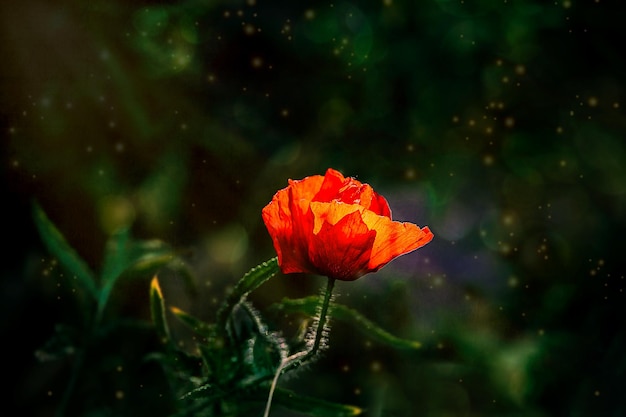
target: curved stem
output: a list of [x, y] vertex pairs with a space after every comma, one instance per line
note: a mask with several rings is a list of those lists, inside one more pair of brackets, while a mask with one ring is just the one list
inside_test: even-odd
[[280, 375], [297, 366], [311, 358], [316, 354], [320, 347], [327, 321], [329, 308], [335, 281], [335, 279], [328, 277], [327, 285], [323, 295], [323, 299], [320, 313], [315, 330], [315, 336], [312, 344], [309, 349], [295, 353], [285, 358], [283, 358], [274, 375], [270, 388], [265, 410], [264, 417], [269, 417], [272, 400]]

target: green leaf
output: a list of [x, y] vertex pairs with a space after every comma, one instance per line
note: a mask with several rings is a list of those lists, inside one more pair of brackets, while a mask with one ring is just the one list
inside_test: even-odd
[[174, 266], [177, 271], [182, 273], [188, 283], [193, 283], [192, 274], [183, 262], [179, 261], [175, 266], [173, 261], [178, 258], [176, 254], [169, 246], [159, 240], [137, 241], [132, 239], [128, 229], [121, 229], [111, 235], [106, 245], [102, 274], [102, 292], [99, 299], [97, 317], [100, 318], [116, 283], [121, 279], [143, 278], [153, 276], [166, 266]]
[[180, 309], [176, 307], [170, 307], [170, 311], [183, 323], [199, 335], [207, 338], [211, 338], [215, 336], [215, 325], [207, 323], [196, 317], [191, 315]]
[[87, 264], [68, 243], [62, 234], [50, 220], [39, 204], [35, 203], [33, 206], [33, 213], [34, 221], [44, 244], [52, 255], [55, 256], [61, 265], [75, 281], [76, 285], [95, 300], [98, 298], [99, 292], [96, 282], [96, 277]]
[[191, 403], [189, 407], [183, 407], [182, 413], [175, 414], [175, 416], [189, 416], [200, 415], [202, 414], [193, 413], [191, 409], [200, 408], [209, 408], [209, 405], [218, 400], [225, 397], [229, 394], [223, 391], [221, 387], [206, 383], [180, 395], [182, 400], [195, 402], [195, 404]]
[[289, 390], [279, 388], [274, 392], [273, 404], [279, 405], [288, 409], [306, 414], [313, 417], [347, 417], [356, 416], [362, 414], [364, 410], [356, 406], [335, 403], [297, 394]]
[[134, 261], [124, 270], [120, 279], [125, 280], [138, 279], [142, 279], [156, 275], [165, 267], [169, 270], [175, 272], [177, 277], [181, 278], [191, 292], [195, 292], [195, 278], [193, 273], [186, 263], [179, 257], [175, 250], [167, 248], [163, 248], [150, 252], [144, 253], [139, 256], [133, 258]]
[[191, 275], [186, 266], [182, 261], [172, 265], [174, 260], [178, 259], [177, 253], [167, 244], [159, 240], [132, 240], [128, 229], [123, 229], [111, 235], [106, 247], [104, 264], [102, 274], [104, 282], [116, 281], [121, 275], [125, 275], [136, 276], [134, 275], [152, 276], [162, 268], [166, 266], [171, 266], [180, 271], [186, 272], [186, 278], [190, 279]]
[[245, 302], [238, 305], [248, 316], [252, 325], [252, 332], [245, 343], [246, 347], [246, 351], [244, 355], [244, 361], [248, 367], [251, 373], [250, 380], [254, 380], [265, 377], [272, 377], [280, 365], [282, 361], [288, 354], [288, 347], [282, 338], [278, 333], [269, 331], [268, 326], [264, 323], [261, 314], [249, 303]]
[[[331, 307], [331, 315], [334, 319], [346, 322], [352, 325], [367, 336], [377, 341], [399, 349], [417, 349], [421, 347], [421, 343], [396, 337], [380, 327], [355, 310], [343, 305], [334, 303]], [[270, 310], [288, 313], [294, 313], [299, 312], [314, 317], [317, 312], [316, 310], [319, 302], [318, 297], [313, 296], [297, 299], [284, 299], [280, 302], [270, 306]]]
[[176, 254], [169, 246], [162, 242], [157, 240], [143, 241], [132, 240], [128, 229], [122, 229], [111, 235], [107, 243], [105, 249], [105, 253], [102, 274], [103, 285], [112, 285], [122, 275], [129, 275], [146, 274], [152, 276], [161, 268], [169, 264], [176, 258]]
[[[198, 400], [197, 406], [191, 405], [195, 409], [209, 409], [209, 405], [219, 400], [234, 413], [229, 415], [252, 415], [252, 410], [258, 410], [258, 403], [267, 401], [267, 389], [256, 387], [242, 392], [236, 390], [224, 391], [218, 386], [206, 384], [195, 389], [184, 396], [184, 400]], [[361, 415], [365, 410], [357, 406], [330, 402], [307, 396], [301, 395], [285, 389], [277, 388], [272, 399], [273, 405], [284, 408], [313, 417], [351, 417]], [[198, 415], [198, 413], [191, 413], [191, 407], [185, 415]]]
[[166, 319], [163, 296], [156, 275], [152, 280], [150, 288], [150, 303], [152, 319], [158, 336], [163, 343], [168, 343], [170, 340], [169, 328]]
[[170, 307], [170, 311], [184, 324], [206, 340], [199, 340], [197, 346], [202, 360], [205, 366], [206, 375], [212, 380], [222, 381], [229, 380], [235, 373], [234, 369], [239, 367], [240, 363], [237, 359], [237, 352], [226, 346], [226, 342], [223, 335], [217, 334], [215, 324], [207, 323], [196, 317], [176, 307]]
[[206, 344], [199, 344], [198, 347], [200, 351], [202, 360], [205, 366], [206, 374], [207, 378], [212, 382], [218, 383], [222, 382], [230, 381], [239, 366], [239, 362], [235, 356], [234, 356], [224, 348], [225, 345], [222, 339], [212, 339]]
[[112, 234], [106, 243], [105, 248], [101, 277], [102, 289], [98, 301], [98, 306], [96, 314], [97, 320], [101, 318], [112, 290], [118, 278], [128, 266], [130, 262], [130, 252], [128, 249], [130, 242], [130, 235], [128, 229], [121, 229]]
[[277, 256], [263, 263], [252, 269], [242, 277], [233, 290], [228, 296], [218, 311], [217, 323], [219, 329], [225, 329], [227, 320], [235, 306], [245, 297], [251, 292], [260, 286], [276, 274], [279, 270], [278, 265]]

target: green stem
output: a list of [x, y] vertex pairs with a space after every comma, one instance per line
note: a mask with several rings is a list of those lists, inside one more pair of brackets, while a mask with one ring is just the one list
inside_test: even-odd
[[312, 345], [309, 349], [294, 354], [287, 357], [282, 360], [275, 374], [271, 384], [265, 411], [264, 417], [268, 417], [274, 392], [277, 385], [278, 379], [281, 375], [291, 369], [299, 366], [303, 363], [315, 356], [319, 349], [328, 318], [328, 313], [333, 290], [336, 279], [328, 277], [327, 285], [323, 295], [322, 305], [315, 332], [315, 337]]
[[335, 284], [335, 279], [329, 277], [328, 279], [326, 288], [323, 294], [323, 300], [315, 332], [315, 336], [313, 344], [308, 350], [296, 353], [288, 357], [284, 361], [284, 367], [281, 363], [281, 374], [299, 366], [303, 363], [315, 356], [319, 349], [324, 332], [328, 319], [328, 313], [332, 296], [332, 292]]
[[[326, 289], [324, 293], [324, 297], [319, 319], [315, 334], [315, 338], [314, 343], [311, 349], [307, 354], [304, 360], [309, 357], [315, 355], [319, 349], [320, 343], [323, 335], [324, 329], [326, 325], [329, 307], [335, 282], [335, 278], [328, 278], [327, 285]], [[302, 363], [302, 360], [298, 361]]]

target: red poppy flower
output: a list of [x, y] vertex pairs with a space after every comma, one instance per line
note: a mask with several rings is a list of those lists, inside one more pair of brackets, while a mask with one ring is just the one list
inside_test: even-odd
[[310, 272], [341, 280], [352, 281], [367, 273], [376, 271], [395, 258], [423, 246], [432, 240], [433, 235], [428, 227], [421, 228], [415, 224], [393, 221], [387, 201], [368, 185], [351, 178], [346, 178], [336, 170], [328, 169], [325, 176], [317, 175], [298, 180], [289, 180], [289, 185], [275, 194], [272, 200], [262, 211], [262, 216], [278, 255], [278, 261], [283, 273]]

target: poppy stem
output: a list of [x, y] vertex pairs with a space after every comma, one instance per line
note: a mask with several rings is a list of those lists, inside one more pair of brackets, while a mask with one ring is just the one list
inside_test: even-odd
[[326, 289], [323, 294], [323, 299], [316, 327], [314, 332], [315, 336], [312, 344], [309, 349], [295, 353], [283, 359], [277, 369], [271, 384], [265, 410], [264, 417], [268, 417], [270, 411], [273, 395], [277, 385], [278, 379], [282, 374], [295, 367], [297, 367], [311, 358], [316, 354], [320, 347], [322, 339], [327, 329], [328, 314], [334, 286], [335, 282], [335, 278], [328, 277]]
[[284, 359], [281, 365], [280, 373], [284, 373], [295, 367], [297, 367], [315, 355], [320, 348], [322, 339], [325, 333], [328, 333], [327, 325], [329, 309], [335, 282], [335, 278], [328, 277], [327, 285], [323, 295], [322, 303], [314, 332], [314, 337], [313, 342], [308, 349], [294, 354]]
[[326, 289], [324, 293], [324, 297], [318, 321], [317, 327], [315, 333], [315, 337], [313, 345], [308, 356], [313, 356], [319, 349], [322, 338], [325, 331], [328, 313], [333, 290], [335, 282], [335, 278], [328, 277]]

